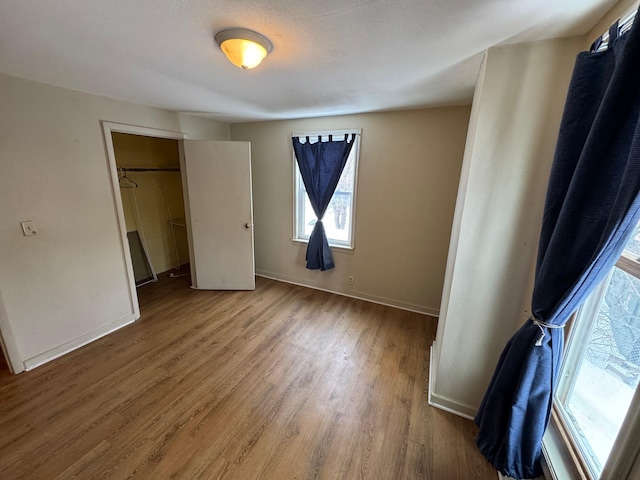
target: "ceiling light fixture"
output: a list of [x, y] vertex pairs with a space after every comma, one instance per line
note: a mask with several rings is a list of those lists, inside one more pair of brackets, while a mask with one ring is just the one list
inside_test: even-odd
[[254, 31], [242, 28], [233, 28], [220, 31], [215, 36], [215, 40], [231, 63], [242, 69], [250, 69], [258, 66], [261, 62], [272, 50], [273, 46], [270, 40], [264, 36]]

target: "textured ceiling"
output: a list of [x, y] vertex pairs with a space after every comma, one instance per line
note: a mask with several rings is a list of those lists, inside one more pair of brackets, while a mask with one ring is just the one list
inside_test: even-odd
[[[211, 118], [227, 121], [291, 118], [470, 103], [483, 50], [494, 45], [586, 33], [617, 0], [185, 0], [1, 0], [0, 5], [0, 72], [57, 86], [173, 110], [203, 114]], [[227, 27], [250, 27], [270, 38], [274, 45], [274, 51], [254, 70], [242, 71], [229, 63], [212, 39], [215, 32]]]

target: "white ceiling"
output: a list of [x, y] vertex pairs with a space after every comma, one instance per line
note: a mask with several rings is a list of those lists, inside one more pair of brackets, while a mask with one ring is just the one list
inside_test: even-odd
[[[483, 50], [493, 45], [586, 33], [617, 1], [614, 0], [179, 0], [4, 0], [0, 1], [0, 72], [66, 88], [174, 110], [202, 114], [211, 118], [233, 122], [251, 120], [291, 118], [470, 103]], [[242, 26], [269, 36], [274, 45], [273, 52], [255, 70], [243, 71], [229, 63], [212, 39], [215, 32], [225, 28]]]

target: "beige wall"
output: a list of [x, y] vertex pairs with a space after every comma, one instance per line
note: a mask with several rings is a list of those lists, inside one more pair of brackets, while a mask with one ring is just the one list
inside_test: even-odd
[[[229, 139], [229, 125], [36, 83], [0, 74], [0, 162], [1, 168], [0, 249], [0, 325], [3, 333], [12, 330], [13, 348], [20, 361], [32, 366], [52, 358], [80, 344], [85, 343], [131, 319], [132, 313], [127, 274], [122, 252], [114, 198], [110, 186], [110, 176], [101, 124], [103, 120], [188, 133], [193, 138]], [[22, 235], [20, 224], [24, 220], [36, 220], [39, 234], [28, 238]]]
[[[127, 177], [138, 184], [138, 188], [132, 189], [128, 188], [120, 189], [125, 217], [127, 231], [138, 231], [147, 248], [151, 263], [156, 273], [164, 272], [179, 265], [188, 263], [189, 257], [186, 228], [182, 226], [170, 225], [169, 219], [184, 219], [185, 215], [181, 177], [180, 172], [154, 171], [127, 172]], [[179, 167], [178, 141], [174, 140], [118, 133], [112, 133], [117, 167], [159, 168], [166, 167]]]
[[[469, 116], [469, 106], [295, 120], [235, 124], [231, 126], [232, 140], [251, 141], [252, 150], [256, 259], [256, 272], [264, 275], [430, 313], [437, 313], [440, 299], [456, 192]], [[306, 270], [304, 258], [306, 246], [291, 241], [293, 231], [293, 160], [290, 134], [294, 131], [347, 129], [362, 128], [359, 166], [354, 251], [347, 253], [334, 249], [335, 269], [323, 272]], [[354, 276], [354, 286], [347, 285], [347, 275]]]
[[576, 54], [582, 46], [582, 38], [563, 39], [493, 48], [488, 49], [474, 97], [472, 117], [464, 157], [436, 341], [434, 345], [430, 386], [431, 402], [472, 417], [476, 412], [501, 352], [509, 338], [529, 317], [535, 258], [548, 177], [553, 158], [560, 120]]

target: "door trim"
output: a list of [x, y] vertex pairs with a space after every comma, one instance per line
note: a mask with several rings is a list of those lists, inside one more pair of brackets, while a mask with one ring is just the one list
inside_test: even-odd
[[121, 194], [120, 192], [117, 168], [112, 133], [122, 133], [131, 134], [149, 137], [183, 140], [189, 137], [185, 133], [105, 121], [101, 121], [107, 154], [113, 200], [117, 217], [118, 226], [122, 259], [126, 270], [129, 287], [129, 294], [131, 313], [136, 321], [140, 316], [140, 311], [130, 251], [128, 245], [126, 226]]
[[6, 361], [10, 371], [15, 374], [23, 372], [25, 368], [22, 357], [19, 352], [15, 336], [14, 335], [2, 297], [2, 292], [0, 292], [0, 355], [4, 355]]

